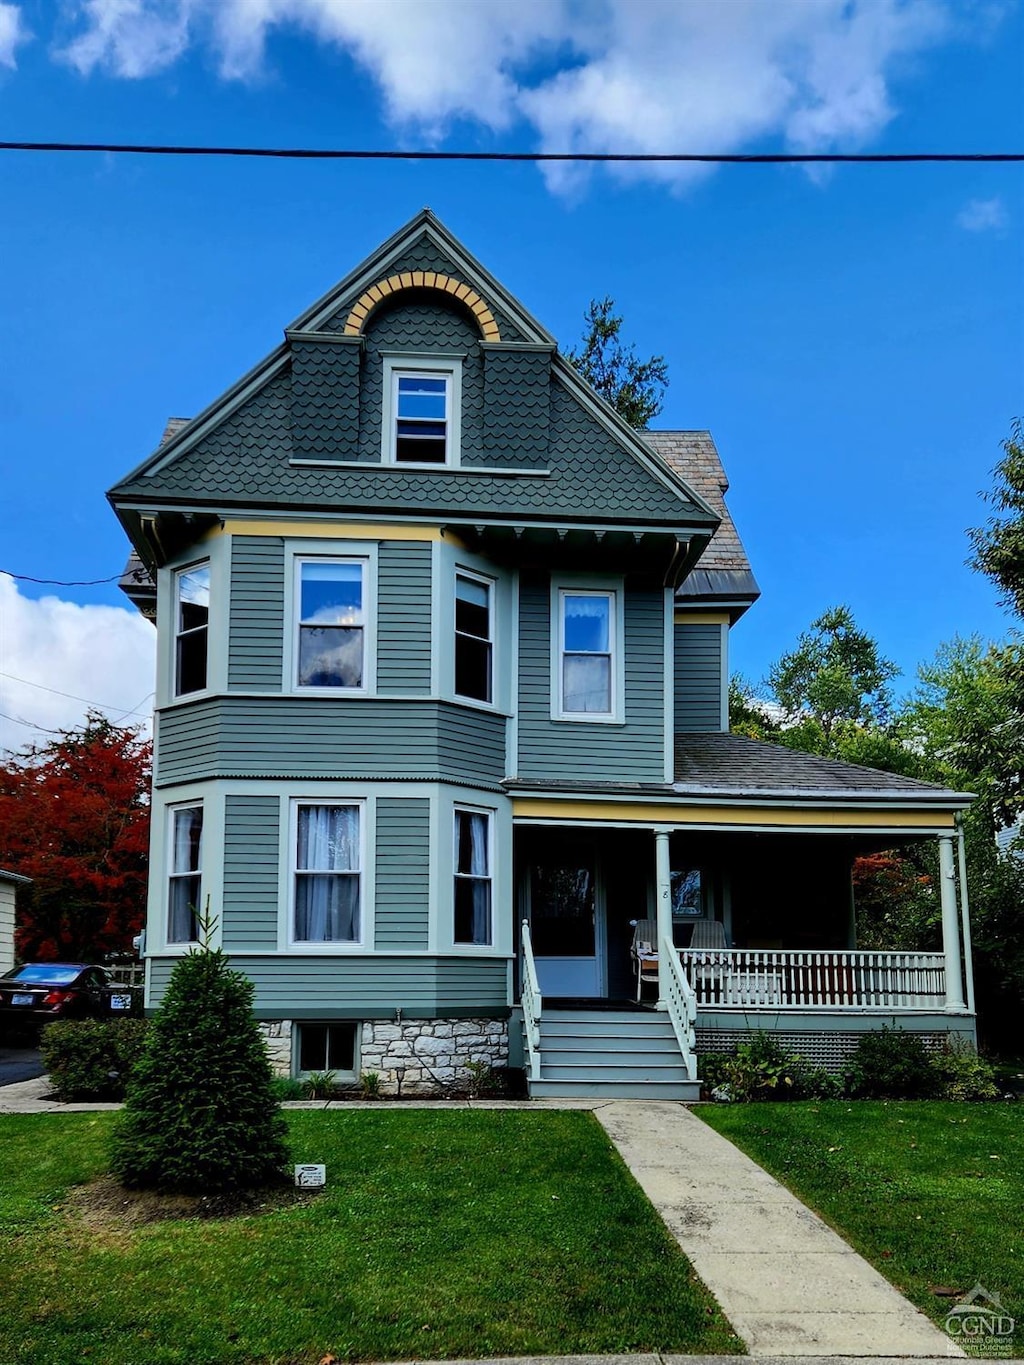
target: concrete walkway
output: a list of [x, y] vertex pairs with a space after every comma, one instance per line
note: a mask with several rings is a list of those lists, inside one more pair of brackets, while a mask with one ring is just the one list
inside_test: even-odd
[[682, 1106], [664, 1103], [612, 1101], [594, 1111], [627, 1165], [753, 1356], [952, 1357], [964, 1354], [831, 1229], [763, 1169]]

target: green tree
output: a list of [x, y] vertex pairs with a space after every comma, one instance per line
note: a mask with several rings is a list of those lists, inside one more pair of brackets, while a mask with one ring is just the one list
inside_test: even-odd
[[730, 732], [763, 741], [778, 741], [780, 726], [778, 720], [762, 699], [758, 697], [756, 688], [744, 675], [737, 673], [730, 677], [728, 699]]
[[271, 1089], [272, 1071], [252, 1010], [253, 984], [230, 967], [224, 954], [208, 946], [210, 921], [203, 919], [204, 947], [181, 958], [173, 969], [163, 1001], [150, 1027], [144, 1051], [133, 1072], [122, 1117], [114, 1135], [111, 1169], [125, 1186], [187, 1192], [211, 1192], [258, 1187], [278, 1179], [288, 1158], [284, 1122]]
[[996, 485], [992, 491], [982, 495], [997, 511], [984, 527], [971, 529], [968, 533], [975, 551], [974, 566], [991, 579], [999, 588], [1004, 600], [1020, 617], [1024, 617], [1024, 422], [1019, 418], [1012, 423], [1010, 437], [1002, 443], [1003, 457], [995, 467]]
[[667, 365], [663, 356], [657, 355], [641, 362], [633, 346], [625, 346], [620, 338], [623, 319], [614, 312], [614, 301], [609, 297], [591, 302], [584, 316], [586, 327], [579, 348], [568, 351], [566, 358], [603, 399], [608, 402], [629, 425], [639, 430], [645, 429], [662, 408], [667, 379]]
[[881, 656], [876, 640], [857, 628], [849, 607], [837, 606], [824, 611], [798, 639], [797, 648], [782, 656], [771, 670], [767, 681], [776, 699], [792, 719], [788, 729], [807, 728], [806, 743], [794, 743], [791, 747], [812, 748], [815, 732], [820, 732], [821, 752], [831, 752], [837, 729], [843, 725], [883, 725], [891, 712], [891, 696], [886, 684], [900, 672], [895, 664]]

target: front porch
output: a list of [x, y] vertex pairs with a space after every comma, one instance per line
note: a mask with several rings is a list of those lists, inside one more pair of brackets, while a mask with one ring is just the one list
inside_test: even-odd
[[[934, 951], [859, 950], [850, 871], [856, 856], [920, 837], [925, 831], [835, 828], [738, 830], [653, 826], [516, 823], [516, 885], [520, 923], [519, 982], [527, 1039], [525, 1058], [535, 1093], [620, 1093], [592, 1087], [603, 1079], [625, 1083], [663, 1076], [651, 1065], [675, 1063], [674, 1083], [690, 1082], [679, 1098], [695, 1098], [701, 1053], [729, 1051], [759, 1030], [769, 1030], [789, 1049], [830, 1070], [842, 1068], [862, 1033], [888, 1026], [913, 1031], [934, 1046], [950, 1032], [974, 1040], [969, 930], [960, 874], [958, 834], [951, 822], [926, 834], [938, 839], [942, 872], [935, 893], [942, 924], [942, 948]], [[648, 926], [656, 973], [640, 981], [635, 941], [637, 921]], [[664, 1053], [669, 1036], [674, 1057], [654, 1058], [649, 1046], [627, 1049], [613, 1043], [616, 1031], [623, 1037], [658, 1039], [655, 1050]], [[567, 1034], [580, 1039], [576, 1058], [559, 1042], [557, 1068], [545, 1064], [554, 1037]], [[646, 1005], [651, 1024], [608, 1011], [616, 1002]], [[576, 1089], [574, 1078], [590, 1078], [591, 1087]], [[638, 1094], [636, 1082], [621, 1093]]]

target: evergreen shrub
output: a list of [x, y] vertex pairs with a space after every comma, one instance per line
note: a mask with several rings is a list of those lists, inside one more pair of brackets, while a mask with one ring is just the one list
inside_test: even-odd
[[114, 1101], [123, 1099], [128, 1078], [142, 1051], [147, 1030], [147, 1023], [142, 1019], [119, 1018], [107, 1020], [59, 1020], [47, 1025], [43, 1031], [40, 1045], [42, 1061], [57, 1097], [64, 1102], [93, 1100]]
[[125, 1109], [114, 1135], [111, 1170], [124, 1185], [166, 1191], [203, 1193], [256, 1187], [278, 1180], [288, 1159], [284, 1122], [273, 1090], [271, 1066], [252, 1009], [254, 986], [230, 967], [224, 954], [206, 947], [182, 957], [174, 967], [162, 1005], [151, 1023], [145, 1048], [129, 1083]]

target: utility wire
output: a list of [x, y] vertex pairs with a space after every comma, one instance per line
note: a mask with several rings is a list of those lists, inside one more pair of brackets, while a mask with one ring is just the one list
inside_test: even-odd
[[781, 164], [1024, 163], [1024, 152], [906, 153], [733, 153], [617, 153], [379, 149], [290, 148], [151, 144], [0, 141], [0, 151], [63, 153], [101, 153], [176, 156], [204, 156], [323, 160], [373, 160], [512, 162]]
[[118, 705], [98, 703], [93, 699], [84, 698], [75, 694], [70, 694], [54, 688], [4, 672], [0, 671], [0, 677], [63, 697], [67, 699], [76, 700], [103, 710], [120, 712], [124, 715], [132, 714], [140, 709], [143, 704], [153, 693], [148, 694], [136, 706], [125, 711]]
[[13, 579], [40, 585], [65, 586], [92, 586], [106, 584], [119, 581], [122, 575], [117, 574], [110, 577], [93, 580], [80, 580], [76, 581], [54, 580], [33, 577], [14, 573], [7, 570], [0, 569], [0, 574], [4, 574]]

